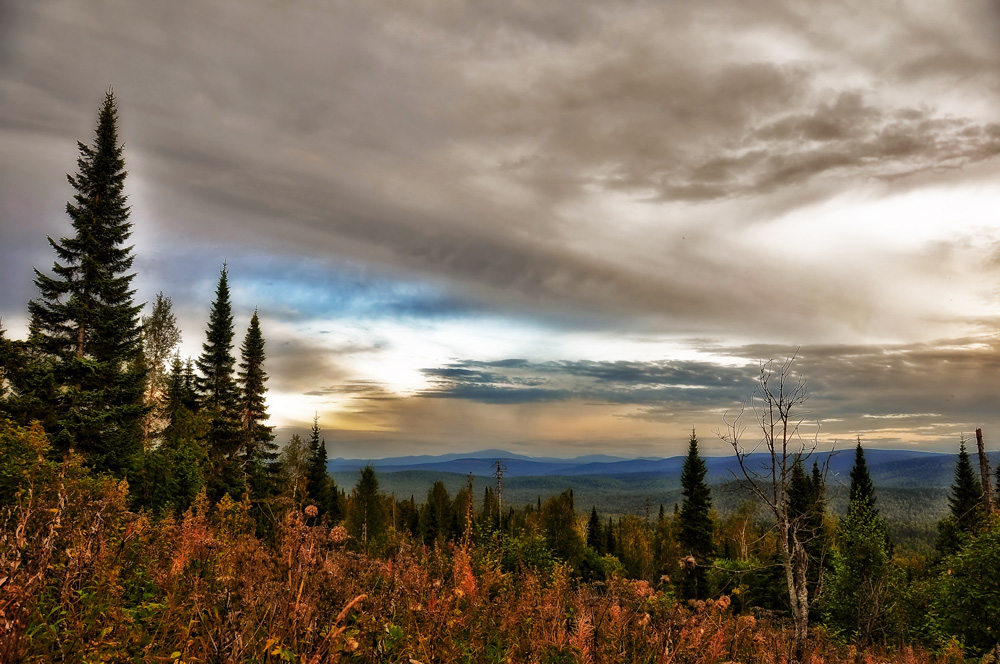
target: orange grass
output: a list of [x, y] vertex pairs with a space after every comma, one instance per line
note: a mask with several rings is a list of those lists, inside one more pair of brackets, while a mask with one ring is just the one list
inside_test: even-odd
[[[545, 575], [528, 569], [504, 571], [492, 542], [453, 544], [444, 549], [423, 547], [394, 532], [386, 558], [371, 558], [350, 551], [345, 529], [316, 524], [299, 510], [274, 502], [256, 514], [275, 514], [271, 539], [259, 539], [251, 504], [225, 499], [213, 506], [202, 495], [184, 515], [156, 520], [127, 509], [128, 484], [90, 476], [75, 457], [56, 465], [41, 458], [47, 444], [39, 427], [17, 432], [23, 464], [17, 467], [19, 492], [0, 509], [0, 662], [406, 662], [602, 663], [643, 662], [662, 664], [789, 663], [794, 644], [783, 625], [749, 615], [734, 615], [728, 597], [679, 604], [668, 590], [617, 577], [601, 584], [580, 584], [562, 566]], [[958, 664], [966, 660], [955, 643], [936, 655], [908, 648], [899, 653], [861, 652], [836, 645], [818, 633], [810, 644], [808, 663]]]
[[[1, 653], [6, 661], [318, 662], [655, 662], [664, 664], [777, 663], [790, 661], [791, 636], [782, 626], [731, 612], [729, 599], [679, 603], [646, 582], [615, 578], [604, 584], [577, 584], [561, 566], [545, 578], [531, 571], [503, 572], [488, 547], [456, 546], [446, 550], [421, 548], [397, 536], [390, 557], [375, 560], [346, 550], [342, 530], [309, 524], [299, 511], [288, 511], [278, 525], [276, 541], [270, 545], [256, 538], [248, 504], [225, 500], [211, 508], [202, 498], [181, 518], [154, 522], [125, 508], [126, 485], [72, 477], [79, 470], [68, 462], [54, 471], [49, 490], [30, 489], [5, 514], [0, 560], [3, 564]], [[910, 650], [894, 655], [855, 652], [816, 638], [808, 662], [962, 662], [961, 654], [950, 650], [939, 657]]]

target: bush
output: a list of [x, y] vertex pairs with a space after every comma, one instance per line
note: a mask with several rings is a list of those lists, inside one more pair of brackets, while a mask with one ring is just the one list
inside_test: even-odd
[[984, 653], [1000, 643], [1000, 520], [995, 519], [991, 528], [971, 540], [968, 545], [957, 553], [943, 560], [931, 609], [931, 617], [943, 635], [960, 637], [969, 651], [979, 654]]

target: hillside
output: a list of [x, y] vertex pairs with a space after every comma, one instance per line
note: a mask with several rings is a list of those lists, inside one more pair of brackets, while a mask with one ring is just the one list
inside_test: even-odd
[[[610, 477], [627, 476], [634, 480], [639, 477], [678, 478], [684, 458], [680, 456], [661, 458], [580, 457], [567, 459], [534, 458], [493, 449], [480, 452], [434, 456], [413, 456], [371, 460], [338, 458], [328, 461], [328, 469], [334, 473], [356, 471], [370, 464], [380, 473], [425, 472], [495, 477], [495, 462], [502, 461], [505, 478], [540, 477]], [[870, 472], [877, 485], [889, 487], [947, 487], [951, 484], [955, 455], [907, 450], [889, 450], [871, 449], [865, 451]], [[850, 448], [833, 452], [816, 453], [810, 460], [829, 465], [829, 475], [833, 484], [843, 482], [854, 461]], [[728, 482], [741, 475], [735, 456], [705, 457], [710, 483]], [[755, 454], [748, 457], [747, 466], [751, 469], [764, 469], [767, 455]], [[992, 463], [1000, 462], [1000, 452], [990, 452]]]
[[[571, 488], [579, 511], [595, 506], [603, 517], [631, 514], [656, 518], [661, 505], [669, 512], [682, 500], [679, 478], [684, 457], [657, 459], [580, 458], [570, 459], [533, 458], [492, 450], [470, 454], [373, 460], [382, 490], [402, 500], [412, 497], [419, 505], [435, 482], [442, 482], [452, 496], [467, 486], [468, 476], [472, 474], [476, 499], [480, 502], [486, 487], [495, 487], [495, 462], [500, 459], [504, 467], [503, 495], [506, 505], [521, 506], [540, 503]], [[865, 450], [870, 473], [877, 489], [879, 510], [887, 522], [894, 540], [905, 549], [928, 552], [936, 535], [935, 524], [948, 513], [947, 495], [953, 479], [955, 455], [909, 451], [911, 450]], [[732, 513], [751, 496], [738, 479], [739, 467], [734, 457], [707, 457], [706, 462], [714, 507], [724, 516]], [[830, 513], [846, 513], [848, 478], [854, 455], [849, 450], [815, 455], [816, 462], [829, 465], [827, 486]], [[329, 462], [337, 485], [348, 491], [357, 482], [359, 471], [368, 461], [336, 459]], [[763, 463], [764, 455], [756, 455], [749, 460], [750, 469]], [[1000, 462], [1000, 452], [990, 454], [993, 464]]]

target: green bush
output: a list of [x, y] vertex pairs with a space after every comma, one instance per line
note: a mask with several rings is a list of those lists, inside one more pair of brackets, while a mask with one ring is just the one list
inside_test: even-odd
[[944, 636], [955, 636], [961, 639], [968, 651], [982, 654], [1000, 643], [1000, 520], [994, 520], [990, 529], [972, 539], [968, 545], [957, 553], [943, 560], [931, 609], [931, 614]]

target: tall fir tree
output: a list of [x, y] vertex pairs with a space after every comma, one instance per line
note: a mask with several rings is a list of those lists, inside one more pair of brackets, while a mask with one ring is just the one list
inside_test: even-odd
[[604, 553], [605, 540], [598, 514], [596, 510], [596, 506], [592, 506], [592, 509], [588, 523], [587, 532], [587, 546], [593, 549], [600, 554]]
[[[35, 269], [35, 283], [40, 295], [29, 303], [30, 336], [38, 351], [50, 358], [53, 390], [41, 390], [55, 414], [54, 437], [57, 447], [75, 447], [94, 468], [123, 474], [141, 446], [141, 424], [145, 411], [143, 396], [145, 373], [140, 356], [139, 306], [135, 305], [132, 284], [133, 245], [126, 245], [132, 231], [124, 185], [127, 173], [117, 132], [117, 105], [110, 89], [100, 110], [93, 147], [78, 142], [78, 174], [66, 177], [76, 192], [65, 208], [76, 235], [48, 241], [57, 255], [52, 277]], [[49, 383], [44, 379], [26, 381], [36, 389]]]
[[823, 602], [828, 623], [855, 636], [860, 643], [867, 644], [885, 626], [888, 586], [891, 570], [891, 548], [886, 526], [875, 507], [875, 489], [868, 472], [863, 450], [859, 438], [851, 474], [850, 500], [847, 514], [837, 527], [838, 547], [834, 561], [828, 596]]
[[972, 533], [983, 519], [982, 498], [982, 485], [973, 467], [965, 446], [964, 437], [960, 442], [960, 448], [955, 469], [954, 481], [948, 501], [952, 516], [963, 533]]
[[704, 565], [714, 559], [714, 546], [713, 542], [714, 524], [711, 514], [711, 491], [705, 480], [707, 469], [704, 460], [700, 457], [697, 438], [694, 430], [692, 430], [688, 453], [682, 468], [681, 477], [682, 493], [684, 497], [679, 514], [679, 541], [685, 554], [693, 556], [698, 566], [686, 577], [682, 591], [687, 598], [703, 598], [708, 596], [709, 591], [707, 574]]
[[172, 418], [173, 414], [183, 405], [185, 405], [185, 388], [184, 364], [178, 351], [171, 360], [171, 364], [166, 379], [166, 400], [165, 411], [168, 418]]
[[328, 516], [329, 520], [336, 521], [341, 520], [343, 513], [339, 499], [339, 491], [329, 473], [327, 464], [328, 458], [325, 440], [321, 436], [321, 430], [318, 423], [318, 416], [314, 416], [308, 448], [308, 453], [306, 470], [307, 476], [307, 491], [311, 502], [315, 503], [322, 513]]
[[815, 542], [822, 534], [822, 526], [824, 511], [824, 495], [825, 489], [822, 474], [818, 465], [814, 463], [812, 474], [806, 475], [801, 459], [797, 459], [793, 465], [788, 488], [788, 507], [789, 515], [797, 531], [799, 540], [805, 543], [807, 551], [811, 548], [809, 544]]
[[206, 425], [204, 418], [197, 416], [198, 408], [198, 397], [192, 359], [182, 361], [178, 352], [172, 360], [170, 370], [166, 380], [166, 396], [163, 414], [168, 422], [162, 433], [163, 443], [175, 446], [201, 440], [203, 448], [206, 435]]
[[357, 549], [366, 554], [376, 554], [380, 552], [386, 533], [387, 516], [386, 512], [385, 497], [380, 491], [374, 468], [370, 464], [362, 470], [357, 484], [352, 491], [347, 512], [346, 527], [354, 542]]
[[239, 393], [234, 375], [235, 358], [232, 353], [234, 332], [232, 310], [228, 280], [228, 267], [224, 263], [216, 290], [216, 297], [211, 310], [202, 354], [197, 361], [197, 367], [200, 374], [197, 381], [201, 409], [206, 412], [209, 423], [207, 432], [208, 454], [212, 468], [210, 474], [210, 494], [217, 500], [224, 492], [237, 497], [245, 490], [245, 480], [237, 458], [240, 443], [239, 426]]
[[614, 525], [612, 517], [610, 517], [605, 532], [605, 553], [609, 555], [617, 555], [618, 551], [618, 544], [614, 529]]
[[866, 500], [870, 509], [874, 509], [877, 515], [875, 489], [868, 471], [863, 449], [859, 435], [857, 442], [854, 466], [852, 468], [850, 475], [851, 482], [849, 493], [849, 501], [852, 503], [862, 500]]
[[452, 502], [449, 494], [443, 482], [436, 481], [428, 492], [426, 501], [420, 512], [418, 522], [418, 532], [423, 543], [432, 546], [436, 543], [443, 546], [447, 541], [450, 535], [450, 527], [452, 516]]
[[274, 442], [273, 427], [266, 424], [269, 417], [265, 397], [268, 377], [263, 366], [266, 357], [263, 336], [260, 329], [258, 313], [255, 309], [241, 348], [241, 360], [238, 373], [238, 382], [240, 390], [240, 449], [241, 459], [252, 493], [258, 497], [264, 497], [276, 489], [276, 472], [277, 446]]

